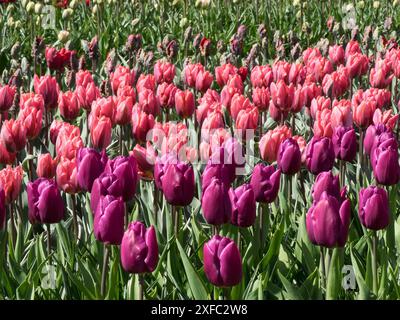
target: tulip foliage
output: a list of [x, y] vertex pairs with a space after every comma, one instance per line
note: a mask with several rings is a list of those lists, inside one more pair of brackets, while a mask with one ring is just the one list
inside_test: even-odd
[[41, 3], [0, 1], [0, 71], [0, 299], [395, 299], [399, 299], [400, 218], [398, 213], [400, 172], [399, 155], [400, 46], [395, 36], [400, 24], [387, 13], [399, 10], [394, 2], [382, 11], [378, 1], [340, 6], [334, 0], [329, 7], [322, 1], [239, 1], [227, 9], [223, 1], [160, 1], [156, 7], [141, 1], [63, 1], [55, 8], [57, 22], [52, 33], [42, 22]]

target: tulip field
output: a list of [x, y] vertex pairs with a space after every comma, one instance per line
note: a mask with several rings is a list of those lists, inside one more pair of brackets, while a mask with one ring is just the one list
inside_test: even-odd
[[400, 299], [400, 167], [399, 163], [400, 105], [400, 1], [204, 0], [144, 1], [128, 0], [64, 0], [56, 1], [0, 0], [0, 300], [333, 300]]

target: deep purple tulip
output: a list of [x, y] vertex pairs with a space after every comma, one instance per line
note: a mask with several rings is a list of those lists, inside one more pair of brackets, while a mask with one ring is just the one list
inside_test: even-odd
[[308, 169], [312, 174], [316, 175], [323, 171], [327, 171], [331, 170], [334, 164], [335, 156], [332, 140], [326, 137], [313, 137], [307, 145], [306, 150], [306, 164]]
[[78, 150], [76, 161], [77, 167], [77, 177], [80, 188], [85, 191], [91, 191], [93, 184], [94, 180], [100, 176], [103, 172], [105, 168], [108, 158], [105, 151], [99, 152], [95, 149], [89, 148], [82, 148]]
[[136, 159], [132, 156], [119, 156], [114, 159], [108, 161], [104, 171], [107, 173], [113, 173], [121, 181], [123, 190], [123, 197], [124, 201], [128, 201], [132, 199], [136, 193], [136, 189], [138, 178], [138, 172]]
[[334, 132], [332, 137], [332, 141], [336, 158], [342, 160], [350, 162], [354, 160], [356, 156], [357, 150], [357, 140], [355, 131], [353, 128], [340, 126], [334, 129]]
[[121, 243], [124, 232], [124, 225], [125, 209], [124, 202], [122, 197], [115, 197], [111, 195], [101, 197], [95, 214], [94, 223], [94, 233], [97, 240], [107, 244], [120, 245]]
[[[374, 176], [376, 180], [379, 184], [386, 185], [393, 185], [397, 184], [400, 178], [400, 169], [398, 159], [398, 153], [397, 149], [394, 149], [392, 145], [384, 142], [379, 145], [374, 151], [374, 155], [371, 159]], [[389, 140], [385, 141], [388, 142]]]
[[162, 190], [167, 202], [175, 206], [185, 206], [189, 205], [192, 201], [194, 196], [195, 188], [195, 183], [193, 167], [189, 163], [180, 162], [176, 163], [170, 163], [163, 167], [164, 173], [161, 178]]
[[296, 173], [300, 170], [301, 166], [301, 152], [297, 141], [291, 138], [288, 138], [281, 143], [278, 151], [277, 162], [278, 166], [284, 174], [292, 175]]
[[202, 179], [202, 189], [203, 191], [208, 187], [211, 182], [213, 178], [217, 178], [223, 182], [227, 185], [231, 185], [234, 181], [235, 177], [234, 171], [231, 171], [232, 167], [228, 166], [224, 166], [223, 164], [213, 164], [209, 162], [208, 162], [202, 174], [201, 181]]
[[[230, 184], [235, 180], [236, 176], [236, 169], [240, 167], [236, 162], [237, 157], [241, 150], [241, 146], [237, 144], [232, 142], [232, 144], [228, 144], [216, 149], [212, 154], [203, 173], [202, 180], [202, 189], [204, 190], [208, 185], [213, 177], [219, 178]], [[232, 151], [232, 149], [236, 151]]]
[[240, 283], [242, 278], [242, 264], [239, 250], [234, 241], [228, 238], [216, 235], [203, 246], [204, 267], [205, 273], [209, 281], [214, 285], [220, 287], [229, 287], [234, 286]]
[[158, 157], [155, 162], [154, 169], [154, 176], [155, 186], [160, 190], [162, 190], [162, 185], [161, 178], [164, 174], [165, 173], [164, 168], [168, 163], [178, 163], [177, 156], [171, 153], [167, 153], [162, 156], [163, 157]]
[[324, 192], [320, 197], [319, 201], [315, 202], [309, 210], [306, 216], [306, 229], [310, 240], [313, 244], [329, 248], [336, 247], [343, 247], [347, 240], [349, 228], [351, 211], [350, 210], [350, 201], [347, 199], [340, 203], [338, 199]]
[[[378, 144], [384, 140], [388, 138], [394, 138], [394, 135], [392, 131], [383, 124], [379, 124], [375, 125], [371, 125], [367, 128], [363, 143], [364, 150], [366, 154], [371, 155], [372, 152], [374, 148]], [[381, 139], [379, 137], [382, 135]]]
[[103, 173], [100, 177], [95, 180], [92, 187], [90, 203], [91, 208], [93, 214], [95, 214], [99, 201], [102, 196], [111, 195], [115, 197], [119, 197], [123, 195], [123, 187], [122, 182], [117, 176], [113, 174]]
[[256, 204], [254, 192], [250, 184], [243, 184], [235, 189], [231, 188], [229, 191], [229, 195], [231, 202], [232, 209], [231, 220], [231, 224], [241, 227], [249, 227], [254, 224], [256, 217]]
[[28, 216], [29, 220], [32, 224], [36, 223], [49, 224], [60, 222], [64, 217], [64, 205], [63, 200], [55, 182], [53, 179], [39, 178], [33, 182], [29, 182], [27, 186], [28, 206]]
[[280, 178], [281, 172], [279, 168], [277, 171], [273, 165], [267, 166], [261, 163], [255, 166], [251, 178], [250, 183], [253, 189], [255, 196], [256, 202], [269, 203], [273, 202], [276, 198], [278, 194], [280, 185]]
[[220, 225], [229, 222], [231, 215], [232, 210], [231, 203], [229, 196], [229, 186], [225, 184], [222, 180], [214, 177], [206, 189], [202, 192], [201, 204], [203, 212], [203, 215], [207, 223], [214, 225]]
[[378, 230], [386, 228], [388, 225], [390, 220], [389, 205], [387, 191], [382, 188], [377, 187], [373, 186], [369, 186], [368, 188], [361, 189], [359, 193], [359, 217], [361, 222], [366, 228], [374, 230]]
[[392, 137], [387, 133], [382, 133], [382, 134], [378, 136], [375, 138], [373, 146], [371, 150], [370, 159], [370, 164], [373, 169], [377, 161], [377, 157], [378, 153], [374, 151], [379, 147], [380, 150], [386, 150], [390, 148], [391, 149], [396, 150], [398, 149], [398, 145], [397, 140], [392, 133]]
[[0, 231], [4, 228], [6, 220], [6, 216], [5, 201], [5, 193], [3, 189], [0, 189]]
[[153, 226], [150, 226], [147, 230], [143, 223], [138, 221], [130, 223], [130, 224], [124, 234], [121, 245], [121, 263], [124, 270], [130, 273], [142, 273], [153, 272], [157, 265], [158, 261], [158, 245], [155, 230]]
[[338, 199], [340, 199], [340, 193], [341, 195], [340, 189], [339, 176], [334, 176], [332, 172], [331, 171], [327, 171], [325, 172], [321, 172], [317, 177], [312, 187], [312, 192], [313, 201], [315, 202], [319, 201], [320, 197], [325, 192], [329, 195], [330, 195]]
[[232, 164], [235, 168], [240, 168], [245, 166], [246, 161], [243, 148], [242, 146], [236, 138], [228, 138], [223, 144], [222, 146], [225, 151], [224, 156], [224, 163], [227, 164]]

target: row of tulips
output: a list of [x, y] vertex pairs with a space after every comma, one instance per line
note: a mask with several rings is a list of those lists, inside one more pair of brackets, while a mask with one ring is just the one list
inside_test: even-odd
[[[130, 223], [128, 207], [139, 197], [138, 180], [154, 181], [155, 215], [159, 208], [156, 195], [159, 190], [173, 209], [176, 239], [179, 232], [181, 216], [178, 209], [190, 205], [196, 196], [200, 199], [204, 220], [213, 227], [215, 236], [204, 245], [204, 271], [209, 281], [216, 286], [231, 287], [242, 281], [241, 242], [221, 235], [220, 227], [228, 223], [243, 228], [255, 226], [258, 204], [262, 230], [265, 204], [276, 202], [283, 174], [289, 176], [296, 175], [301, 181], [303, 166], [316, 177], [312, 191], [312, 204], [306, 216], [306, 229], [311, 242], [321, 247], [344, 247], [348, 238], [351, 216], [351, 205], [346, 193], [346, 163], [353, 163], [358, 153], [361, 171], [368, 167], [365, 155], [369, 158], [376, 186], [368, 186], [359, 192], [359, 219], [367, 229], [378, 230], [386, 228], [390, 222], [388, 194], [382, 186], [396, 185], [400, 178], [396, 131], [398, 117], [388, 108], [394, 97], [388, 87], [400, 76], [398, 70], [400, 49], [389, 47], [374, 60], [363, 53], [357, 41], [351, 40], [346, 46], [332, 45], [326, 58], [316, 47], [304, 50], [301, 61], [293, 63], [278, 59], [270, 65], [255, 66], [252, 70], [227, 63], [215, 68], [214, 75], [200, 63], [187, 63], [182, 72], [182, 82], [177, 79], [175, 66], [171, 61], [160, 60], [155, 63], [153, 74], [146, 74], [122, 65], [113, 67], [100, 89], [89, 70], [76, 70], [76, 52], [47, 46], [45, 54], [49, 75], [34, 75], [34, 92], [22, 93], [12, 77], [9, 84], [0, 86], [1, 129], [0, 134], [0, 162], [7, 165], [0, 173], [0, 228], [9, 224], [15, 242], [15, 205], [21, 192], [23, 171], [21, 166], [10, 166], [21, 160], [19, 156], [26, 147], [31, 155], [37, 141], [43, 139], [45, 152], [38, 157], [36, 168], [30, 158], [27, 187], [29, 220], [32, 224], [46, 224], [50, 241], [50, 225], [65, 218], [64, 203], [60, 190], [71, 195], [74, 204], [78, 193], [90, 192], [90, 207], [94, 217], [93, 230], [96, 239], [105, 244], [102, 286], [103, 296], [109, 246], [121, 246], [121, 263], [126, 272], [143, 273], [155, 271], [158, 259], [158, 247], [155, 228], [138, 221]], [[238, 177], [238, 170], [245, 168], [244, 158], [247, 145], [245, 130], [253, 130], [262, 161], [253, 168], [247, 182]], [[201, 176], [201, 194], [197, 194], [194, 163], [198, 155], [206, 164]], [[74, 84], [69, 83], [68, 91], [62, 92], [61, 76], [66, 68], [76, 71]], [[309, 124], [304, 136], [296, 135], [298, 112], [305, 112]], [[119, 156], [109, 160], [106, 151], [112, 145], [113, 135], [119, 138]], [[198, 148], [192, 145], [188, 134], [192, 123], [202, 138]], [[353, 91], [354, 81], [361, 83], [367, 74], [371, 88]], [[377, 295], [376, 236], [374, 232], [374, 290]], [[79, 228], [76, 208], [72, 209], [75, 238], [79, 240]], [[277, 125], [265, 133], [267, 112]], [[340, 178], [332, 174], [336, 159], [340, 169]], [[292, 204], [291, 181], [288, 177], [288, 203]], [[87, 128], [79, 125], [79, 117], [85, 117]], [[124, 156], [131, 147], [132, 137], [136, 143], [130, 155]], [[285, 223], [289, 228], [291, 211], [287, 211]], [[91, 141], [81, 138], [84, 130]], [[179, 119], [183, 122], [174, 123], [169, 119]], [[49, 139], [55, 152], [51, 155]], [[10, 213], [6, 219], [6, 205]], [[359, 132], [358, 141], [354, 124]]]

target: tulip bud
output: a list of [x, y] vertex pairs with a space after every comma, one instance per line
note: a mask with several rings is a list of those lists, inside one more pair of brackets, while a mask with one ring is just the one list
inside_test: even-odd
[[102, 242], [106, 244], [120, 245], [123, 237], [124, 232], [124, 228], [125, 206], [122, 197], [115, 197], [111, 195], [107, 195], [101, 197], [98, 205], [96, 211], [94, 219], [94, 233], [97, 240]]
[[105, 116], [101, 116], [100, 118], [95, 118], [92, 124], [90, 134], [93, 146], [98, 149], [106, 149], [109, 145], [111, 143], [112, 127], [111, 119]]
[[158, 85], [164, 82], [168, 83], [172, 83], [175, 76], [175, 66], [171, 63], [164, 61], [159, 60], [155, 63], [154, 68], [154, 77]]
[[141, 110], [146, 113], [151, 115], [156, 116], [160, 113], [160, 109], [159, 102], [156, 95], [153, 90], [147, 89], [142, 89], [139, 93], [138, 98], [138, 102]]
[[322, 193], [326, 192], [329, 195], [339, 199], [341, 198], [341, 194], [339, 181], [339, 177], [333, 175], [331, 171], [325, 171], [318, 174], [311, 191], [313, 200], [313, 202], [318, 202], [321, 197]]
[[261, 158], [269, 163], [273, 163], [277, 158], [280, 145], [283, 141], [292, 136], [291, 130], [285, 126], [279, 126], [272, 130], [270, 130], [260, 139], [259, 146]]
[[29, 220], [32, 224], [36, 223], [49, 224], [60, 222], [64, 217], [64, 205], [63, 200], [55, 182], [53, 179], [39, 178], [33, 182], [29, 182], [27, 186], [28, 204], [28, 216]]
[[324, 192], [318, 201], [314, 203], [307, 213], [306, 218], [306, 229], [310, 240], [313, 244], [329, 248], [336, 247], [343, 247], [347, 240], [349, 228], [351, 211], [350, 208], [350, 201], [347, 199], [340, 203], [335, 197], [331, 196]]
[[276, 198], [278, 194], [280, 185], [280, 180], [281, 170], [275, 170], [274, 165], [267, 166], [261, 163], [255, 166], [252, 173], [250, 183], [254, 191], [256, 202], [269, 203], [273, 202]]
[[9, 165], [0, 171], [0, 189], [3, 189], [5, 193], [5, 202], [7, 205], [16, 200], [20, 192], [22, 183], [23, 175], [23, 171], [21, 166], [13, 168]]
[[94, 149], [88, 148], [82, 148], [78, 150], [77, 157], [77, 177], [80, 188], [85, 191], [91, 191], [93, 184], [94, 180], [98, 178], [104, 170], [106, 164], [108, 160], [107, 156], [103, 149], [103, 152], [98, 152]]
[[334, 129], [332, 140], [333, 145], [336, 158], [342, 160], [351, 162], [355, 159], [357, 151], [357, 140], [354, 128], [348, 128], [340, 126]]
[[331, 170], [334, 164], [335, 156], [333, 144], [331, 139], [326, 137], [313, 137], [307, 145], [306, 154], [306, 163], [308, 170], [312, 173], [316, 175], [323, 171], [327, 171]]
[[56, 170], [56, 180], [58, 187], [65, 192], [70, 194], [74, 194], [79, 191], [79, 187], [77, 179], [77, 173], [76, 160], [75, 158], [71, 160], [67, 159], [68, 158], [63, 158], [58, 164]]
[[188, 90], [183, 91], [178, 89], [175, 94], [175, 107], [177, 112], [180, 117], [186, 118], [190, 117], [193, 113], [195, 109], [195, 105], [194, 96], [192, 92]]
[[201, 201], [203, 211], [203, 215], [208, 224], [219, 225], [229, 222], [231, 216], [232, 208], [229, 196], [229, 189], [228, 185], [218, 178], [214, 177], [211, 181], [207, 188], [203, 190]]
[[56, 172], [57, 162], [54, 158], [54, 161], [49, 153], [39, 154], [37, 165], [37, 169], [36, 172], [38, 177], [41, 178], [46, 178], [50, 179], [55, 177]]
[[386, 228], [389, 224], [390, 218], [389, 203], [388, 198], [387, 191], [382, 188], [372, 186], [367, 187], [360, 190], [359, 195], [359, 209], [358, 209], [360, 221], [366, 228], [374, 230], [380, 230]]
[[120, 182], [121, 180], [123, 192], [123, 197], [124, 201], [128, 201], [132, 199], [136, 193], [136, 189], [138, 177], [137, 171], [137, 164], [135, 158], [132, 156], [123, 157], [125, 156], [119, 156], [114, 159], [107, 162], [104, 172], [109, 174], [111, 173], [115, 175]]
[[79, 115], [80, 107], [78, 97], [75, 92], [74, 92], [69, 91], [64, 93], [60, 92], [58, 99], [58, 103], [60, 111], [60, 113], [65, 119], [69, 120], [73, 120]]
[[0, 139], [4, 144], [8, 152], [17, 152], [22, 150], [25, 146], [27, 141], [26, 136], [26, 129], [22, 121], [18, 120], [10, 119], [12, 120], [5, 120], [2, 125], [0, 133]]
[[300, 170], [301, 164], [301, 154], [299, 146], [297, 142], [293, 138], [288, 138], [281, 143], [279, 149], [278, 153], [277, 162], [278, 166], [284, 174], [292, 175], [296, 173]]
[[140, 142], [145, 142], [146, 140], [147, 135], [150, 130], [154, 128], [155, 122], [154, 118], [152, 114], [147, 114], [139, 109], [134, 107], [132, 113], [132, 118], [131, 122], [132, 126], [132, 133], [135, 139], [139, 141]]
[[373, 157], [371, 155], [371, 162], [375, 179], [379, 184], [388, 185], [393, 185], [397, 184], [400, 178], [400, 168], [398, 160], [398, 153], [397, 148], [394, 148], [393, 144], [390, 140], [386, 140], [386, 141], [375, 148]]
[[113, 174], [103, 173], [93, 182], [91, 193], [90, 204], [93, 214], [95, 214], [97, 207], [102, 196], [111, 195], [115, 197], [122, 197], [123, 191], [122, 180], [117, 178], [117, 176]]
[[209, 281], [214, 285], [220, 287], [230, 287], [239, 284], [242, 278], [242, 264], [239, 250], [234, 241], [226, 237], [223, 237], [216, 235], [203, 246], [204, 267], [205, 273]]
[[367, 128], [364, 140], [363, 142], [364, 148], [365, 153], [371, 156], [372, 155], [375, 148], [382, 142], [387, 139], [391, 139], [395, 140], [395, 137], [392, 131], [382, 124], [378, 124], [376, 125], [371, 125]]
[[142, 273], [153, 272], [157, 265], [158, 261], [158, 245], [154, 227], [152, 226], [147, 229], [143, 223], [137, 221], [132, 223], [131, 222], [123, 236], [121, 244], [121, 263], [124, 270], [130, 273]]
[[153, 177], [154, 165], [156, 160], [157, 154], [150, 142], [147, 142], [147, 146], [143, 147], [138, 144], [137, 143], [132, 152], [132, 156], [136, 159], [138, 166], [138, 174], [144, 179], [152, 179]]
[[17, 88], [6, 85], [1, 87], [0, 88], [0, 113], [1, 113], [10, 109], [14, 101], [15, 93], [16, 93], [16, 89]]
[[207, 91], [210, 87], [211, 86], [213, 81], [213, 77], [211, 73], [208, 71], [200, 71], [197, 75], [195, 85], [196, 90], [203, 93]]
[[42, 95], [44, 102], [45, 107], [48, 109], [53, 109], [57, 107], [59, 92], [59, 87], [57, 81], [54, 77], [48, 76], [43, 76], [39, 78], [35, 73], [34, 78], [34, 89], [36, 94]]
[[169, 203], [175, 206], [185, 206], [189, 205], [192, 201], [194, 196], [195, 188], [195, 183], [193, 167], [191, 165], [181, 162], [176, 163], [167, 163], [163, 169], [164, 173], [161, 177], [162, 190], [167, 201]]
[[256, 204], [254, 192], [250, 184], [244, 184], [235, 189], [231, 188], [229, 191], [229, 195], [231, 202], [232, 209], [231, 218], [231, 224], [241, 227], [249, 227], [254, 224], [256, 217]]

